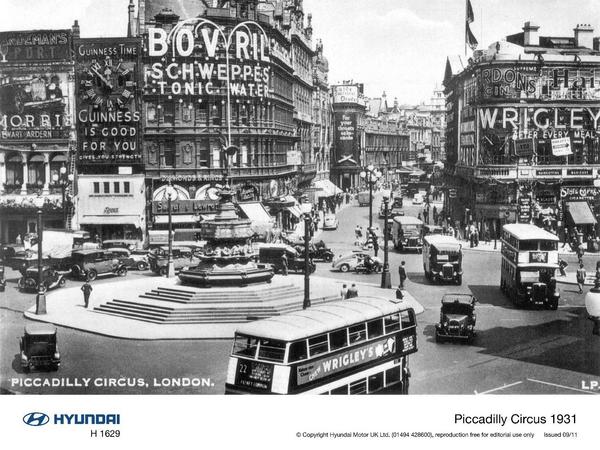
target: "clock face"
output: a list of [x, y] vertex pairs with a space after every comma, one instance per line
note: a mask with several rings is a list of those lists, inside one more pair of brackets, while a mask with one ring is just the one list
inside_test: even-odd
[[125, 63], [121, 60], [114, 60], [107, 56], [105, 59], [100, 61], [92, 60], [84, 70], [83, 73], [80, 87], [83, 99], [97, 108], [105, 108], [109, 109], [124, 108], [132, 101], [136, 85], [134, 79], [134, 75], [131, 63]]

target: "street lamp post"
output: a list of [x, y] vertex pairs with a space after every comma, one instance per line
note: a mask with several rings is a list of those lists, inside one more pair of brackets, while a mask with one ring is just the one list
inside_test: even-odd
[[384, 262], [382, 271], [381, 282], [381, 288], [388, 289], [392, 288], [391, 281], [391, 277], [389, 269], [388, 250], [388, 225], [389, 203], [389, 199], [386, 197], [384, 197], [384, 224], [383, 228], [384, 250]]
[[62, 196], [63, 220], [64, 225], [66, 229], [67, 223], [67, 211], [65, 203], [66, 197], [66, 187], [72, 182], [74, 178], [72, 174], [67, 175], [67, 168], [63, 165], [60, 169], [58, 174], [55, 173], [52, 178], [53, 182], [56, 184], [60, 184]]
[[365, 170], [361, 171], [360, 176], [369, 186], [369, 230], [373, 229], [372, 228], [372, 217], [373, 195], [373, 185], [382, 177], [382, 173], [372, 165], [368, 165]]
[[307, 309], [311, 306], [310, 297], [310, 258], [309, 254], [310, 246], [310, 231], [311, 219], [309, 215], [305, 213], [304, 220], [304, 259], [305, 257], [304, 266], [304, 292], [303, 309]]
[[167, 278], [171, 278], [175, 275], [174, 271], [174, 267], [172, 245], [173, 241], [172, 228], [172, 218], [171, 203], [173, 199], [176, 195], [176, 191], [173, 187], [170, 180], [165, 192], [167, 198], [168, 220], [168, 252], [167, 275], [166, 273]]
[[33, 201], [37, 209], [37, 230], [38, 240], [37, 244], [38, 264], [38, 290], [36, 298], [36, 315], [43, 315], [47, 313], [45, 291], [43, 276], [42, 248], [43, 232], [43, 217], [42, 219], [44, 201], [43, 197], [39, 196]]

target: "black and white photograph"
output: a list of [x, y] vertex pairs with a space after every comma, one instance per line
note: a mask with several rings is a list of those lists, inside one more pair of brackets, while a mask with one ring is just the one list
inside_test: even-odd
[[[205, 427], [228, 433], [251, 404], [261, 412], [259, 422], [283, 421], [265, 445], [334, 448], [415, 445], [550, 447], [598, 442], [600, 435], [592, 424], [600, 383], [600, 1], [587, 0], [0, 0], [0, 398], [3, 423], [14, 423], [14, 437], [42, 439], [48, 427], [65, 437], [74, 431], [81, 445], [134, 445], [137, 428], [126, 412], [148, 413], [148, 401], [157, 401], [152, 421], [173, 419], [170, 410], [212, 405], [214, 417], [202, 410]], [[407, 426], [379, 425], [377, 412], [362, 421], [350, 415], [352, 407], [396, 412]], [[262, 427], [245, 436], [222, 437], [222, 443], [260, 444]], [[334, 422], [315, 421], [328, 407], [341, 412]], [[289, 408], [291, 421], [277, 415]]]

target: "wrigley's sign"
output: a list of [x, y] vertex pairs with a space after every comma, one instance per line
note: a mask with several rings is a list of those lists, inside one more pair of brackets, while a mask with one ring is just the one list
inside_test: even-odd
[[351, 349], [342, 353], [316, 361], [311, 362], [297, 367], [297, 384], [301, 385], [333, 374], [365, 363], [396, 354], [396, 340], [397, 336], [391, 336], [384, 339]]

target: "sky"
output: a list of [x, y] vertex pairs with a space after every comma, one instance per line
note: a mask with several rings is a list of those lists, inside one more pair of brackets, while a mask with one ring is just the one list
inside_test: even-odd
[[[319, 38], [323, 41], [325, 55], [330, 63], [330, 85], [348, 79], [365, 84], [365, 93], [371, 97], [378, 97], [385, 91], [390, 102], [396, 97], [400, 103], [419, 103], [429, 99], [436, 84], [441, 85], [447, 56], [451, 54], [464, 54], [465, 0], [304, 0], [304, 10], [313, 16], [314, 41]], [[571, 36], [577, 23], [590, 23], [596, 30], [595, 35], [600, 37], [600, 0], [471, 0], [475, 18], [471, 28], [483, 49], [507, 35], [520, 32], [524, 22], [529, 20], [538, 24], [542, 35]], [[82, 37], [117, 36], [126, 34], [128, 0], [1, 0], [0, 31], [15, 30], [68, 28], [78, 18]]]

